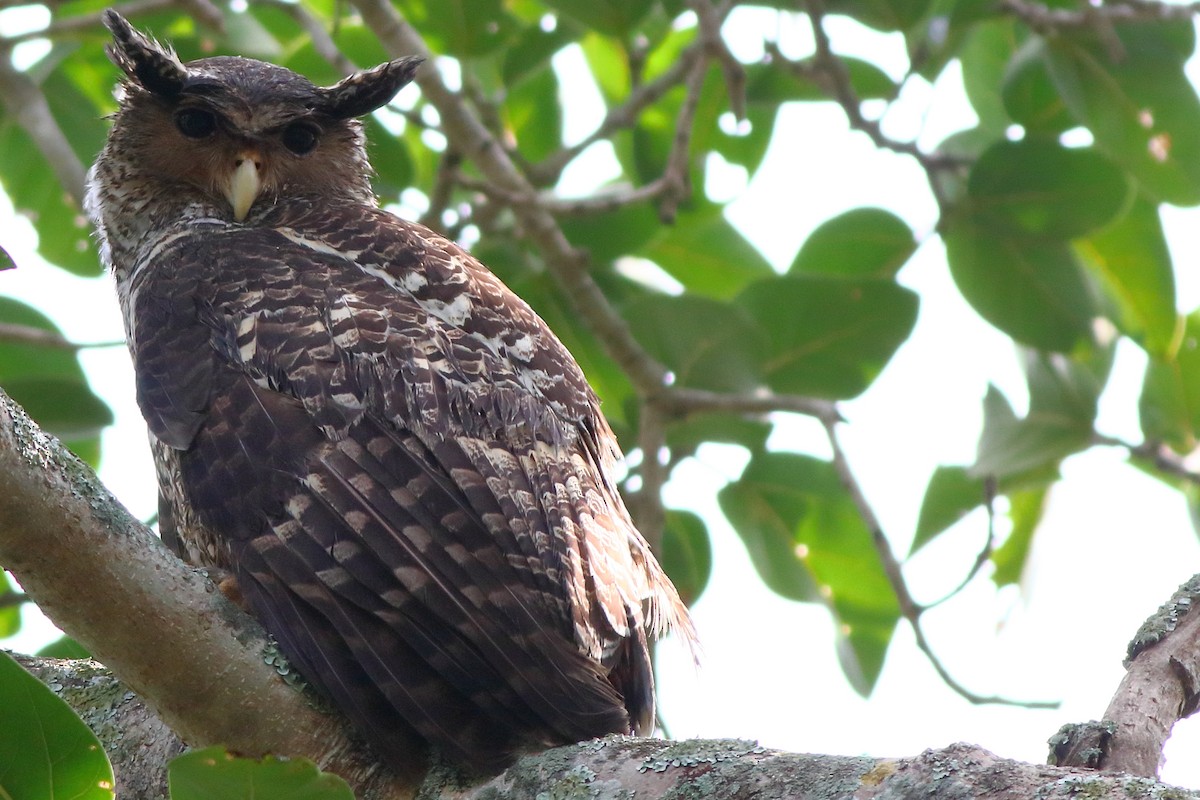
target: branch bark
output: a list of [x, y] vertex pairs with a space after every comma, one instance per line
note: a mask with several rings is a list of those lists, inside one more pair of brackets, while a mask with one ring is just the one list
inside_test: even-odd
[[222, 744], [237, 753], [256, 756], [271, 753], [302, 755], [347, 779], [362, 798], [407, 797], [405, 787], [383, 770], [350, 734], [343, 719], [317, 707], [283, 680], [263, 658], [269, 642], [256, 622], [227, 600], [203, 572], [186, 567], [112, 497], [88, 468], [32, 422], [18, 405], [0, 390], [0, 560], [46, 614], [131, 686], [184, 741], [195, 746]]
[[[992, 800], [1086, 796], [1098, 800], [1164, 796], [1200, 799], [1200, 793], [1169, 788], [1144, 778], [1024, 763], [1000, 758], [974, 745], [959, 744], [901, 759], [796, 754], [770, 750], [744, 740], [695, 740], [679, 742], [613, 736], [526, 756], [505, 772], [489, 780], [463, 785], [462, 776], [450, 770], [434, 769], [419, 790], [422, 797], [449, 800], [532, 800], [549, 797], [637, 797], [641, 800], [700, 795], [712, 800], [849, 797], [865, 800], [888, 797], [925, 797], [931, 800], [985, 796]], [[90, 722], [101, 719], [97, 732], [112, 758], [124, 796], [152, 800], [165, 797], [161, 763], [183, 748], [164, 723], [95, 663], [24, 658], [22, 663], [43, 681], [63, 686], [59, 694]]]
[[1100, 722], [1064, 726], [1051, 742], [1055, 749], [1054, 761], [1065, 766], [1088, 766], [1146, 777], [1156, 777], [1161, 764], [1163, 748], [1175, 723], [1195, 712], [1200, 702], [1200, 614], [1193, 609], [1200, 601], [1200, 574], [1184, 584], [1142, 627], [1131, 643], [1125, 664], [1128, 669]]

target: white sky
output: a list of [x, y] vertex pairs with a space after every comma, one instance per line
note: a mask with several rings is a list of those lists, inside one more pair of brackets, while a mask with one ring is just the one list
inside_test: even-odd
[[[928, 636], [952, 673], [975, 692], [1032, 700], [1062, 700], [1055, 712], [972, 706], [946, 690], [901, 625], [876, 692], [868, 700], [856, 696], [841, 676], [833, 647], [833, 626], [824, 608], [781, 600], [761, 586], [735, 533], [725, 524], [716, 507], [716, 490], [739, 473], [746, 456], [737, 448], [710, 446], [678, 470], [666, 493], [669, 505], [696, 509], [708, 519], [716, 553], [713, 580], [693, 612], [706, 649], [703, 668], [694, 670], [678, 646], [661, 647], [659, 684], [665, 718], [673, 736], [752, 737], [771, 747], [808, 752], [904, 756], [957, 741], [976, 742], [1003, 756], [1042, 762], [1048, 738], [1061, 724], [1099, 718], [1121, 677], [1124, 645], [1146, 616], [1200, 566], [1200, 549], [1181, 496], [1123, 463], [1121, 452], [1098, 449], [1066, 461], [1022, 587], [997, 593], [985, 577], [926, 617]], [[849, 132], [840, 109], [825, 103], [785, 108], [764, 167], [744, 191], [736, 180], [709, 188], [723, 196], [742, 191], [727, 214], [779, 268], [785, 267], [813, 227], [843, 211], [861, 205], [882, 206], [905, 218], [924, 242], [899, 279], [923, 296], [917, 331], [869, 392], [843, 408], [849, 421], [841, 433], [850, 459], [898, 553], [907, 552], [927, 478], [937, 464], [970, 464], [981, 424], [980, 405], [988, 381], [998, 384], [1020, 410], [1025, 402], [1023, 383], [1010, 343], [964, 305], [949, 277], [940, 240], [931, 235], [937, 212], [920, 171], [909, 159], [876, 151], [863, 135]], [[114, 341], [123, 335], [109, 278], [82, 280], [37, 262], [28, 225], [0, 208], [3, 241], [22, 268], [0, 274], [0, 291], [51, 312], [68, 337], [81, 341]], [[117, 423], [106, 432], [102, 478], [135, 515], [145, 518], [154, 512], [154, 478], [133, 393], [132, 373], [123, 347], [84, 351], [82, 358], [96, 389], [117, 412]], [[954, 68], [934, 87], [915, 80], [884, 120], [889, 134], [930, 145], [974, 121]], [[936, 599], [958, 584], [983, 542], [987, 522], [976, 512], [905, 568], [918, 601]], [[1123, 346], [1100, 410], [1100, 430], [1137, 442], [1137, 399], [1144, 362], [1135, 347]], [[1164, 215], [1177, 267], [1180, 309], [1188, 312], [1200, 304], [1200, 281], [1194, 268], [1200, 211], [1171, 209]], [[780, 38], [786, 52], [799, 55], [812, 50], [806, 23], [781, 22], [772, 12], [738, 10], [738, 54], [751, 59], [763, 33]], [[906, 66], [902, 41], [830, 18], [835, 50], [871, 59], [899, 78]], [[1200, 789], [1200, 735], [1184, 723], [1170, 745], [1163, 779]], [[804, 419], [788, 418], [779, 425], [770, 446], [827, 455], [821, 430]], [[569, 135], [580, 136], [595, 125], [597, 109], [575, 82], [567, 108]], [[585, 190], [608, 173], [603, 146], [567, 176], [573, 191]], [[3, 646], [32, 651], [53, 636], [30, 611], [25, 632]], [[571, 55], [558, 64], [571, 70]]]

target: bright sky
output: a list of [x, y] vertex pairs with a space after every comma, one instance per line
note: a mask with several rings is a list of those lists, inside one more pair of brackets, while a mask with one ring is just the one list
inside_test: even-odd
[[[961, 740], [978, 743], [1005, 757], [1044, 761], [1047, 739], [1063, 723], [1099, 718], [1121, 677], [1124, 645], [1146, 616], [1200, 567], [1200, 549], [1181, 496], [1123, 463], [1121, 452], [1097, 450], [1067, 460], [1021, 588], [997, 593], [986, 578], [926, 616], [929, 639], [955, 677], [979, 694], [1063, 702], [1055, 712], [971, 706], [946, 689], [901, 626], [875, 694], [860, 699], [843, 680], [833, 649], [833, 626], [824, 608], [781, 600], [761, 586], [735, 533], [726, 526], [716, 507], [716, 490], [739, 473], [746, 456], [736, 448], [711, 446], [678, 470], [666, 493], [670, 506], [695, 509], [709, 520], [715, 551], [714, 579], [693, 612], [706, 650], [702, 669], [694, 670], [679, 646], [660, 647], [660, 690], [664, 715], [672, 736], [750, 737], [772, 747], [808, 752], [902, 756]], [[908, 159], [876, 151], [863, 135], [848, 132], [842, 112], [829, 103], [785, 108], [765, 165], [744, 189], [735, 171], [708, 188], [717, 197], [739, 195], [728, 215], [777, 266], [785, 267], [813, 227], [844, 210], [862, 205], [884, 206], [907, 220], [924, 243], [899, 278], [923, 297], [916, 333], [869, 392], [845, 406], [843, 438], [850, 460], [898, 553], [906, 553], [928, 476], [937, 464], [970, 464], [979, 432], [981, 403], [988, 381], [998, 384], [1019, 410], [1025, 402], [1023, 384], [1010, 343], [965, 306], [949, 278], [940, 241], [931, 235], [937, 212], [920, 171]], [[80, 341], [115, 341], [123, 334], [109, 278], [84, 281], [37, 262], [30, 227], [0, 208], [5, 244], [22, 268], [0, 274], [0, 291], [51, 311], [68, 337]], [[87, 350], [81, 356], [94, 385], [117, 413], [117, 423], [106, 432], [102, 478], [138, 517], [154, 513], [154, 480], [124, 348]], [[930, 145], [974, 122], [952, 68], [934, 87], [915, 80], [884, 120], [889, 134]], [[905, 567], [918, 601], [938, 599], [961, 581], [986, 537], [986, 521], [976, 513]], [[1135, 348], [1124, 347], [1100, 407], [1100, 431], [1138, 441], [1136, 400], [1144, 364]], [[779, 38], [785, 52], [796, 56], [812, 51], [806, 24], [781, 23], [773, 12], [738, 10], [735, 46], [744, 58], [754, 58], [763, 35]], [[1200, 212], [1171, 210], [1165, 216], [1178, 274], [1181, 311], [1200, 306], [1200, 278], [1194, 268]], [[835, 50], [871, 59], [899, 78], [906, 67], [903, 42], [830, 18]], [[1169, 746], [1163, 779], [1200, 789], [1200, 727], [1189, 737], [1186, 722]], [[770, 446], [828, 455], [821, 430], [801, 418], [781, 422]], [[567, 125], [576, 137], [592, 129], [598, 112], [573, 85]], [[606, 174], [603, 147], [570, 174], [571, 191], [587, 190]], [[27, 612], [27, 631], [4, 646], [33, 651], [54, 635]], [[558, 65], [572, 71], [570, 53]]]

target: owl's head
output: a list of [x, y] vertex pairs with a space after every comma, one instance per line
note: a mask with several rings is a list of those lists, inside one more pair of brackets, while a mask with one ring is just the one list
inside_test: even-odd
[[242, 221], [256, 201], [309, 193], [363, 199], [371, 197], [360, 122], [356, 119], [386, 104], [413, 76], [422, 59], [418, 57], [401, 58], [349, 76], [331, 87], [319, 87], [292, 71], [267, 63], [239, 57], [211, 57], [182, 64], [173, 52], [140, 33], [115, 11], [107, 10], [102, 17], [114, 40], [107, 52], [126, 77], [109, 144], [131, 168], [161, 186], [198, 190], [219, 207], [226, 202], [231, 218]]

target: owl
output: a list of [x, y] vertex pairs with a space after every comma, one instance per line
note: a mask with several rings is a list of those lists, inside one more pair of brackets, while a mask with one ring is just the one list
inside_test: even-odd
[[322, 88], [284, 68], [240, 57], [209, 57], [185, 64], [110, 9], [102, 17], [113, 37], [108, 54], [124, 74], [108, 140], [89, 173], [86, 205], [117, 289], [158, 475], [161, 537], [186, 561], [221, 573], [307, 681], [344, 713], [384, 760], [402, 768], [425, 760], [429, 747], [478, 770], [497, 771], [522, 752], [614, 733], [646, 734], [654, 727], [654, 690], [649, 644], [669, 628], [693, 641], [688, 613], [624, 506], [614, 478], [617, 443], [579, 366], [540, 318], [468, 252], [434, 232], [379, 209], [373, 193], [360, 118], [387, 103], [412, 79], [421, 59], [401, 57]]

